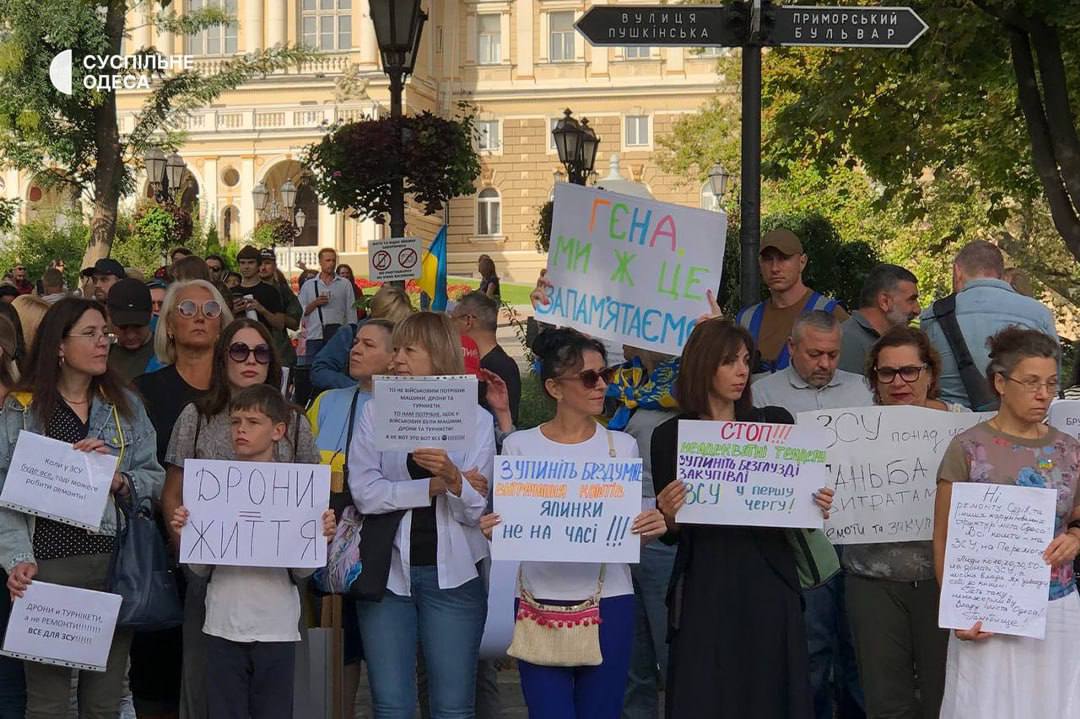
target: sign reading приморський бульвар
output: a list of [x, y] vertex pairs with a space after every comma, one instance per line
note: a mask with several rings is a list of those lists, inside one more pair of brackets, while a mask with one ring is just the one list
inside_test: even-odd
[[556, 184], [547, 278], [554, 285], [549, 294], [550, 304], [537, 306], [537, 317], [543, 321], [573, 327], [598, 338], [671, 354], [679, 354], [698, 317], [709, 311], [705, 291], [720, 286], [725, 244], [726, 216], [720, 213], [684, 207], [565, 183]]

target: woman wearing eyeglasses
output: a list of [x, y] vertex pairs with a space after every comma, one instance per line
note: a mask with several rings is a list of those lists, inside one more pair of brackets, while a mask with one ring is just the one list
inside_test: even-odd
[[[171, 283], [166, 293], [155, 331], [154, 344], [156, 358], [164, 367], [136, 378], [135, 385], [144, 399], [149, 417], [157, 432], [157, 461], [164, 466], [166, 453], [173, 428], [183, 408], [206, 393], [211, 385], [213, 349], [223, 327], [232, 321], [232, 315], [219, 291], [204, 279]], [[150, 716], [174, 716], [179, 708], [182, 641], [180, 628], [157, 632], [136, 634], [132, 648], [131, 687], [138, 713]]]
[[[0, 420], [0, 488], [4, 482], [20, 432], [24, 430], [73, 444], [77, 450], [117, 455], [119, 460], [110, 488], [111, 497], [123, 497], [135, 491], [139, 497], [159, 497], [164, 474], [154, 455], [154, 431], [141, 402], [107, 367], [108, 351], [115, 337], [107, 332], [106, 308], [96, 301], [72, 298], [61, 300], [50, 309], [36, 335], [25, 375], [8, 398]], [[8, 509], [0, 509], [0, 565], [9, 572], [7, 587], [12, 597], [21, 596], [33, 580], [104, 591], [116, 533], [116, 511], [111, 498], [106, 505], [98, 533]], [[123, 692], [132, 632], [120, 628], [114, 634], [105, 672], [78, 671], [78, 715], [85, 717], [117, 716]], [[26, 717], [55, 717], [71, 715], [71, 669], [28, 661], [24, 663], [27, 696]]]
[[[522, 689], [532, 719], [559, 719], [563, 717], [589, 717], [593, 719], [616, 719], [621, 715], [634, 637], [635, 601], [629, 565], [588, 562], [522, 562], [518, 592], [526, 591], [542, 604], [577, 605], [599, 594], [601, 664], [597, 666], [543, 666], [519, 660]], [[633, 459], [639, 456], [637, 442], [629, 433], [607, 430], [594, 419], [603, 412], [605, 394], [615, 370], [607, 367], [604, 345], [572, 329], [549, 329], [537, 336], [532, 349], [540, 364], [540, 376], [545, 393], [557, 403], [554, 418], [537, 428], [513, 433], [504, 440], [503, 455], [605, 460], [610, 457]], [[667, 529], [662, 515], [654, 508], [637, 515], [630, 530], [644, 540], [662, 535]], [[495, 514], [484, 518], [483, 526], [488, 536], [500, 520]]]
[[[893, 542], [847, 545], [840, 559], [847, 573], [846, 598], [868, 717], [938, 717], [944, 688], [948, 633], [938, 627], [939, 588], [934, 572], [932, 541], [918, 542]], [[938, 400], [938, 383], [942, 362], [923, 331], [900, 325], [889, 330], [872, 346], [866, 358], [865, 375], [876, 404], [884, 406], [906, 405], [951, 412], [968, 412], [967, 407]]]
[[1000, 409], [992, 419], [957, 435], [950, 443], [939, 468], [934, 523], [934, 556], [937, 579], [942, 581], [953, 482], [975, 482], [1055, 489], [1057, 499], [1054, 537], [1041, 557], [1050, 567], [1049, 600], [1046, 611], [1045, 639], [996, 635], [983, 631], [980, 621], [967, 630], [956, 630], [950, 638], [941, 717], [1064, 717], [1080, 709], [1080, 662], [1075, 651], [1080, 641], [1080, 609], [1073, 564], [1080, 547], [1080, 492], [1076, 491], [1080, 469], [1080, 441], [1044, 423], [1048, 408], [1058, 391], [1060, 349], [1056, 339], [1034, 330], [1010, 326], [988, 339], [990, 361], [986, 370], [987, 381], [1000, 399]]
[[[209, 391], [183, 409], [174, 426], [165, 459], [166, 479], [162, 497], [163, 515], [170, 516], [183, 502], [184, 461], [188, 459], [230, 459], [234, 458], [228, 408], [230, 399], [236, 392], [254, 385], [265, 384], [278, 388], [281, 382], [281, 369], [269, 332], [261, 322], [241, 317], [225, 327], [214, 347]], [[207, 714], [205, 686], [205, 640], [202, 631], [205, 615], [206, 580], [186, 571], [187, 584], [183, 638], [183, 662], [182, 705], [186, 717], [203, 717]], [[319, 459], [307, 418], [297, 410], [292, 416], [285, 437], [275, 444], [276, 462], [318, 463]], [[179, 535], [173, 534], [174, 545], [179, 547]]]

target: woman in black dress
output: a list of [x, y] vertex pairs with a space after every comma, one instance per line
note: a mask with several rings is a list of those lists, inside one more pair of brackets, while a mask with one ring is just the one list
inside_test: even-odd
[[[738, 526], [678, 525], [674, 517], [686, 499], [686, 487], [677, 478], [678, 420], [687, 419], [794, 423], [790, 412], [778, 407], [753, 408], [749, 385], [753, 340], [747, 331], [727, 320], [713, 319], [697, 324], [683, 350], [675, 393], [683, 413], [656, 428], [652, 440], [652, 467], [658, 505], [669, 526], [667, 541], [679, 543], [668, 596], [670, 653], [665, 715], [682, 719], [706, 718], [810, 719], [813, 715], [809, 683], [807, 649], [800, 600], [800, 587], [792, 548], [783, 529]], [[826, 516], [833, 492], [823, 489], [815, 497]]]

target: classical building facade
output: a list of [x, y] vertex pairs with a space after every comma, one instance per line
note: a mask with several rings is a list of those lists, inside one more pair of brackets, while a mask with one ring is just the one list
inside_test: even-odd
[[[450, 274], [474, 275], [478, 254], [491, 254], [505, 278], [530, 282], [546, 259], [536, 251], [533, 224], [563, 172], [549, 132], [566, 107], [589, 120], [601, 139], [595, 170], [602, 177], [617, 153], [624, 177], [644, 184], [657, 199], [697, 206], [704, 201], [701, 180], [667, 174], [657, 164], [658, 141], [681, 115], [695, 111], [717, 92], [724, 79], [717, 74], [716, 51], [687, 48], [593, 48], [574, 30], [573, 23], [593, 3], [580, 0], [426, 0], [427, 21], [415, 72], [405, 87], [406, 112], [427, 110], [451, 116], [461, 100], [474, 104], [478, 115], [482, 172], [473, 195], [452, 200], [444, 216], [426, 217], [409, 211], [409, 232], [429, 241], [443, 221], [448, 222]], [[318, 140], [331, 123], [388, 114], [390, 97], [366, 0], [174, 0], [171, 7], [181, 13], [209, 5], [223, 8], [236, 22], [186, 38], [153, 31], [141, 9], [131, 13], [126, 52], [152, 46], [166, 54], [192, 54], [197, 67], [211, 72], [237, 54], [282, 45], [306, 45], [318, 52], [300, 67], [251, 81], [178, 122], [185, 139], [180, 151], [188, 166], [183, 198], [216, 222], [219, 235], [240, 242], [259, 221], [251, 191], [261, 181], [280, 204], [279, 187], [289, 178], [300, 188], [296, 202], [308, 220], [292, 259], [307, 259], [315, 246], [333, 246], [364, 275], [368, 243], [385, 235], [384, 225], [344, 217], [320, 206], [299, 162], [305, 146]], [[31, 178], [9, 170], [3, 177], [5, 195], [23, 198], [23, 220], [67, 199], [41, 189]], [[147, 93], [127, 90], [119, 97], [120, 132], [130, 131]]]

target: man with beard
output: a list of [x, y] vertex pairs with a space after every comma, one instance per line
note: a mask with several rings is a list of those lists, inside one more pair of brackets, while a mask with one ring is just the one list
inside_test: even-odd
[[842, 335], [839, 368], [845, 371], [863, 375], [866, 358], [870, 348], [882, 334], [893, 327], [909, 324], [920, 312], [917, 278], [913, 273], [899, 266], [890, 264], [879, 264], [871, 270], [865, 281], [860, 294], [860, 307], [841, 325]]

